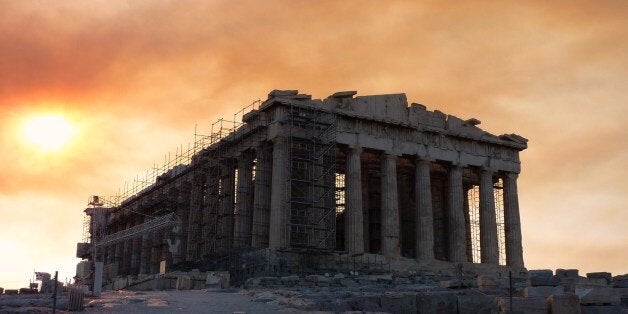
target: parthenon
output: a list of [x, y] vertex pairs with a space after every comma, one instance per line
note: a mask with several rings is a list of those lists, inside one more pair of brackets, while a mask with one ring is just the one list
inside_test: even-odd
[[410, 261], [422, 267], [433, 265], [485, 265], [520, 270], [524, 269], [517, 182], [520, 166], [519, 152], [527, 148], [527, 139], [515, 134], [493, 135], [479, 128], [480, 121], [474, 118], [462, 119], [416, 103], [408, 104], [405, 94], [357, 96], [355, 91], [338, 92], [322, 100], [291, 90], [273, 90], [268, 96], [232, 121], [221, 120], [187, 161], [167, 169], [144, 187], [115, 202], [107, 202], [95, 197], [86, 211], [89, 218], [89, 238], [79, 244], [77, 256], [104, 263], [105, 275], [110, 277], [159, 273], [161, 268], [184, 269], [209, 265], [220, 269], [220, 262], [235, 255], [243, 256], [257, 251], [302, 254], [338, 254], [352, 257], [370, 255], [389, 261]]

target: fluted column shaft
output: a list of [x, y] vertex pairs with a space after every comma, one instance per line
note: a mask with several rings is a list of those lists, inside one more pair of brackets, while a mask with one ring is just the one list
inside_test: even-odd
[[257, 248], [268, 247], [269, 221], [269, 213], [271, 205], [271, 188], [272, 166], [272, 154], [270, 146], [262, 144], [256, 149], [257, 163], [255, 169], [254, 198], [252, 236], [252, 246]]
[[466, 246], [466, 229], [464, 209], [464, 191], [462, 181], [462, 167], [455, 165], [450, 168], [449, 174], [448, 191], [448, 238], [449, 260], [453, 262], [463, 262], [467, 261]]
[[219, 204], [219, 250], [228, 250], [232, 247], [233, 241], [234, 196], [234, 169], [232, 160], [226, 160], [221, 166], [221, 178]]
[[364, 253], [364, 229], [362, 202], [361, 160], [362, 148], [349, 148], [347, 156], [346, 166], [345, 183], [346, 192], [345, 199], [345, 248], [348, 252], [353, 254], [360, 253]]
[[504, 189], [504, 218], [505, 222], [506, 254], [507, 265], [515, 267], [524, 267], [520, 218], [518, 198], [517, 181], [518, 174], [514, 173], [508, 173], [503, 177]]
[[190, 195], [190, 208], [188, 216], [187, 244], [186, 247], [186, 261], [191, 261], [195, 259], [198, 255], [197, 249], [198, 247], [196, 241], [198, 241], [198, 234], [200, 230], [199, 223], [199, 218], [201, 210], [202, 194], [201, 192], [202, 188], [202, 181], [197, 179], [193, 183]]
[[[150, 235], [148, 232], [144, 232], [141, 237], [141, 250], [140, 255], [139, 274], [148, 274], [150, 270], [150, 252], [152, 245], [151, 238], [150, 240]], [[146, 222], [149, 219], [145, 219]]]
[[234, 246], [238, 247], [251, 246], [251, 226], [252, 208], [253, 202], [252, 198], [253, 194], [252, 169], [253, 158], [250, 152], [244, 152], [238, 160], [238, 172], [236, 192], [237, 194], [236, 201], [234, 229]]
[[269, 249], [275, 249], [288, 247], [290, 239], [289, 236], [289, 209], [287, 204], [289, 192], [288, 179], [290, 163], [287, 147], [287, 143], [284, 138], [278, 137], [273, 140], [272, 165], [272, 177], [271, 200], [269, 234]]
[[499, 256], [496, 219], [495, 204], [493, 186], [493, 172], [489, 170], [482, 170], [480, 174], [480, 184], [479, 188], [480, 192], [480, 206], [479, 210], [480, 222], [480, 234], [481, 262], [484, 263], [499, 264]]
[[391, 154], [384, 154], [382, 162], [381, 172], [382, 176], [381, 181], [382, 221], [382, 255], [393, 257], [400, 255], [400, 226], [397, 187], [396, 156]]
[[416, 256], [419, 261], [428, 262], [434, 259], [434, 241], [433, 222], [432, 199], [431, 194], [430, 161], [417, 159], [415, 171], [415, 187], [417, 227]]

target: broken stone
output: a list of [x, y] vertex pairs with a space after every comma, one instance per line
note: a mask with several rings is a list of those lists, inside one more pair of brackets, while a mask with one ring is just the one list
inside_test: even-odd
[[191, 277], [187, 275], [182, 275], [177, 277], [176, 286], [176, 290], [190, 290], [192, 287], [191, 281]]
[[609, 284], [610, 284], [612, 280], [612, 276], [611, 273], [607, 272], [590, 272], [592, 273], [587, 273], [586, 276], [588, 278], [602, 278], [606, 280], [608, 285]]
[[579, 270], [577, 269], [557, 269], [556, 272], [556, 277], [560, 279], [563, 278], [578, 278], [579, 276]]
[[611, 305], [607, 306], [584, 306], [584, 305], [580, 307], [581, 311], [582, 314], [620, 314], [622, 311], [620, 307]]
[[455, 293], [448, 291], [431, 291], [429, 292], [418, 292], [416, 297], [417, 313], [456, 313], [456, 307], [457, 297]]
[[382, 311], [389, 312], [394, 314], [413, 313], [417, 313], [417, 300], [415, 294], [407, 293], [387, 293], [382, 295], [380, 299]]
[[552, 295], [564, 295], [564, 286], [536, 286], [534, 287], [528, 287], [524, 288], [523, 293], [524, 297], [542, 297], [546, 298]]
[[576, 314], [580, 313], [580, 298], [576, 295], [551, 295], [546, 300], [548, 312], [554, 314]]
[[[546, 307], [546, 303], [545, 298], [538, 297], [530, 298], [516, 297], [512, 297], [512, 306], [513, 310], [517, 313], [536, 314], [543, 314], [547, 313]], [[508, 297], [501, 297], [498, 302], [501, 313], [509, 313], [510, 309], [510, 301]]]
[[579, 296], [581, 305], [619, 305], [621, 302], [619, 292], [612, 288], [608, 287], [600, 287], [596, 288], [575, 288], [575, 294]]
[[481, 275], [477, 277], [477, 286], [481, 289], [495, 289], [499, 287], [501, 283], [501, 280], [493, 276], [489, 276]]

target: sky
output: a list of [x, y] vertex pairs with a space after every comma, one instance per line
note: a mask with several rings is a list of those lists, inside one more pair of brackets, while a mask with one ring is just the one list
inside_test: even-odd
[[[529, 148], [521, 153], [522, 171], [518, 181], [525, 264], [530, 269], [578, 268], [583, 273], [594, 271], [628, 272], [628, 1], [356, 1], [0, 1], [0, 288], [25, 287], [34, 270], [60, 273], [60, 279], [73, 277], [77, 261], [75, 250], [82, 237], [83, 211], [90, 195], [113, 195], [126, 181], [162, 162], [166, 153], [192, 141], [196, 124], [200, 133], [208, 133], [210, 123], [221, 117], [231, 118], [235, 112], [274, 89], [295, 89], [319, 99], [341, 90], [357, 90], [359, 95], [405, 93], [410, 101], [466, 119], [474, 117], [482, 121], [481, 128], [495, 134], [516, 133], [529, 139]], [[50, 116], [67, 120], [69, 141], [56, 149], [41, 147], [28, 138], [29, 120]]]

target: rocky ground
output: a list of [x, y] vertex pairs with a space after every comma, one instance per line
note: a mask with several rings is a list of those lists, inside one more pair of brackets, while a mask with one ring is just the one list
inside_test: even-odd
[[[247, 280], [243, 288], [207, 288], [196, 290], [187, 290], [192, 287], [190, 275], [179, 275], [175, 289], [144, 291], [121, 290], [104, 292], [100, 298], [85, 298], [86, 312], [128, 313], [318, 313], [504, 313], [510, 309], [509, 279], [483, 275], [472, 278], [435, 281], [435, 277], [410, 274], [359, 275], [322, 275], [271, 277], [258, 277]], [[512, 308], [519, 313], [628, 313], [628, 275], [612, 276], [608, 273], [590, 273], [585, 277], [579, 275], [577, 270], [557, 270], [555, 275], [552, 270], [531, 270], [525, 277], [514, 281], [513, 288]], [[0, 296], [0, 313], [24, 312], [49, 313], [52, 302], [49, 294]], [[59, 296], [58, 309], [67, 309], [67, 294]], [[210, 283], [218, 277], [209, 275]]]

